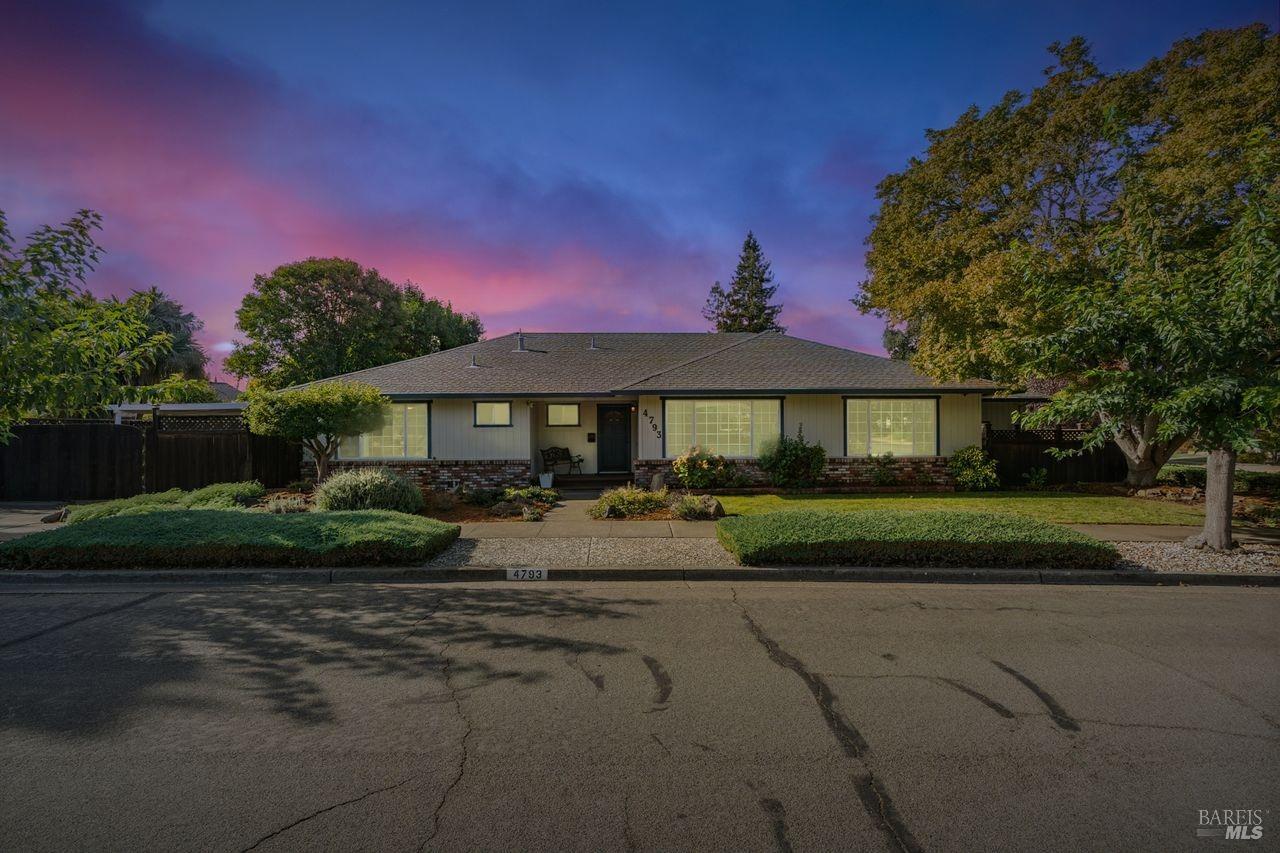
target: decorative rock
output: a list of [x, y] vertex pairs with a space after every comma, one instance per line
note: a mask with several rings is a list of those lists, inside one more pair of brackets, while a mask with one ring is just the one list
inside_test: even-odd
[[69, 513], [69, 507], [64, 507], [44, 516], [40, 519], [42, 523], [56, 523], [65, 521]]

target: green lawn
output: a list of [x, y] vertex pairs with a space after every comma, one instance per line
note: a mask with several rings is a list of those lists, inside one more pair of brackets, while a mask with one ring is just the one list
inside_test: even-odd
[[1202, 524], [1203, 514], [1199, 508], [1151, 499], [1052, 492], [992, 492], [988, 493], [775, 494], [720, 497], [726, 513], [732, 515], [749, 515], [786, 510], [820, 510], [836, 512], [854, 512], [870, 510], [946, 510], [1008, 513], [1058, 523]]

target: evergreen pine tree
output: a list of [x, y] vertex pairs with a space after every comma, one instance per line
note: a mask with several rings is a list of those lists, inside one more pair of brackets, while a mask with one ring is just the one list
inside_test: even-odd
[[736, 271], [726, 290], [718, 281], [713, 284], [703, 312], [704, 317], [715, 324], [718, 332], [760, 332], [767, 331], [786, 332], [777, 320], [783, 306], [770, 303], [779, 286], [774, 284], [770, 263], [764, 258], [760, 245], [751, 231], [744, 241]]

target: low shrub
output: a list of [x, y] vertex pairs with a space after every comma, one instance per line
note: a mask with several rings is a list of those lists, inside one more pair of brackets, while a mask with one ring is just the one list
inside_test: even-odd
[[178, 508], [182, 507], [182, 501], [187, 493], [180, 489], [172, 489], [164, 492], [142, 494], [129, 497], [70, 507], [67, 519], [67, 524], [76, 524], [95, 519], [113, 516], [125, 511], [146, 505], [166, 504]]
[[479, 489], [463, 488], [459, 494], [461, 500], [465, 503], [482, 508], [490, 508], [495, 504], [504, 499], [505, 489]]
[[958, 491], [984, 491], [997, 489], [1000, 485], [997, 473], [997, 463], [981, 447], [970, 445], [956, 451], [949, 460], [948, 465]]
[[311, 509], [306, 499], [296, 497], [276, 497], [269, 500], [264, 506], [265, 511], [275, 514], [285, 514], [307, 512]]
[[544, 511], [542, 507], [536, 504], [522, 507], [521, 511], [523, 520], [529, 522], [534, 522], [543, 520], [544, 515]]
[[421, 511], [424, 503], [421, 490], [406, 478], [387, 468], [361, 468], [339, 472], [331, 476], [318, 486], [315, 493], [315, 503], [318, 510], [325, 511], [378, 510], [389, 510], [412, 514]]
[[1119, 557], [1114, 546], [1060, 525], [1008, 514], [935, 511], [871, 510], [853, 513], [795, 511], [723, 518], [717, 523], [717, 535], [722, 544], [745, 565], [796, 564], [871, 566], [978, 567], [1033, 567], [1079, 569], [1109, 569]]
[[14, 569], [185, 568], [189, 567], [406, 565], [423, 563], [446, 549], [458, 537], [459, 527], [432, 519], [387, 511], [319, 512], [278, 515], [234, 510], [197, 509], [180, 512], [155, 512], [144, 517], [124, 516], [100, 518], [26, 536], [0, 545], [0, 567]]
[[513, 501], [502, 500], [494, 504], [488, 508], [489, 515], [502, 518], [519, 516], [523, 514], [524, 507], [533, 505], [523, 500], [511, 500]]
[[631, 485], [620, 487], [605, 491], [589, 511], [591, 516], [598, 519], [643, 515], [667, 509], [669, 501], [669, 493], [665, 488], [657, 491], [651, 491]]
[[690, 489], [708, 489], [729, 487], [735, 485], [739, 480], [736, 464], [722, 455], [712, 453], [697, 446], [692, 446], [672, 462], [672, 473], [683, 487]]
[[506, 488], [503, 493], [503, 499], [508, 501], [521, 499], [544, 504], [553, 505], [560, 500], [560, 493], [554, 489], [537, 486], [530, 486], [521, 488]]
[[213, 484], [187, 493], [180, 503], [189, 508], [209, 508], [228, 509], [254, 505], [266, 495], [266, 489], [259, 481], [244, 481], [241, 482]]
[[314, 479], [306, 478], [291, 482], [285, 488], [290, 491], [309, 493], [313, 491], [315, 486]]
[[1046, 489], [1048, 482], [1048, 470], [1042, 467], [1032, 469], [1022, 474], [1022, 478], [1027, 489], [1033, 491], [1040, 491]]
[[758, 466], [769, 475], [771, 484], [780, 488], [811, 488], [821, 478], [826, 458], [825, 449], [819, 444], [806, 442], [802, 424], [794, 438], [782, 435], [766, 444], [758, 454]]
[[892, 486], [898, 484], [898, 474], [892, 453], [886, 452], [880, 456], [872, 458], [871, 480], [873, 485], [881, 487]]
[[672, 513], [678, 518], [684, 520], [713, 520], [724, 516], [724, 510], [718, 499], [713, 496], [705, 494], [692, 494], [686, 493], [676, 498], [671, 504]]

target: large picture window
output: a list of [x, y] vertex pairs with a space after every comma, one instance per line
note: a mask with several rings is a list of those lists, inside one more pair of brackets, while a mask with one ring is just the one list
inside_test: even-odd
[[711, 452], [730, 457], [755, 457], [765, 442], [778, 436], [781, 428], [781, 399], [733, 400], [703, 400], [669, 399], [665, 405], [665, 445], [668, 458], [674, 458], [692, 446], [697, 445]]
[[845, 400], [846, 412], [846, 456], [882, 455], [888, 453], [898, 456], [937, 456], [937, 400], [933, 398], [886, 398], [882, 399], [850, 398]]
[[360, 435], [343, 439], [340, 444], [338, 459], [404, 459], [427, 458], [429, 454], [429, 406], [425, 403], [390, 405], [380, 428]]

